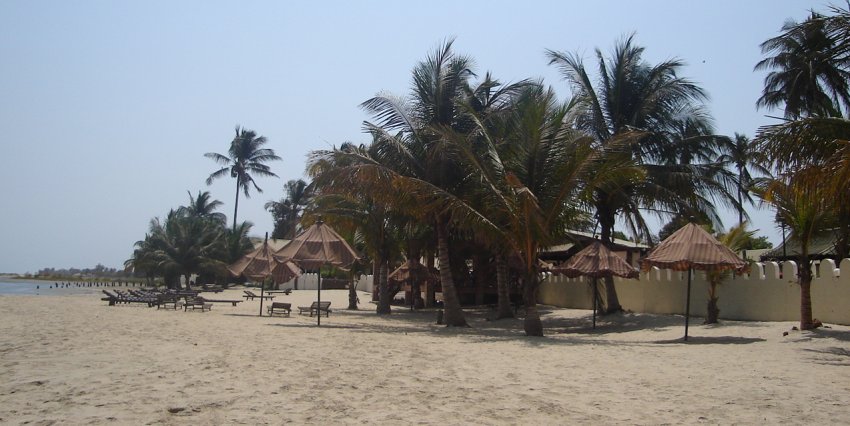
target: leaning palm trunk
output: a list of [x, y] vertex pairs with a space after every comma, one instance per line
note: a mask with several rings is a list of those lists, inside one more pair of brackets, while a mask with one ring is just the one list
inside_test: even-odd
[[496, 319], [509, 318], [513, 318], [514, 316], [510, 303], [509, 280], [509, 272], [507, 263], [502, 256], [498, 256], [496, 260], [497, 286], [497, 295], [498, 299], [497, 304], [497, 310]]
[[537, 274], [534, 272], [526, 274], [524, 284], [524, 300], [526, 312], [524, 323], [524, 330], [527, 336], [543, 336], [543, 330], [542, 323], [537, 306], [537, 296], [539, 285]]
[[446, 326], [468, 326], [456, 292], [450, 267], [450, 261], [448, 243], [448, 235], [447, 224], [441, 220], [437, 225], [437, 232], [440, 269], [439, 267], [445, 315], [444, 319]]
[[378, 264], [378, 293], [379, 297], [377, 311], [378, 315], [385, 315], [391, 313], [388, 284], [388, 267], [386, 259], [382, 256], [378, 254], [378, 259], [375, 260]]

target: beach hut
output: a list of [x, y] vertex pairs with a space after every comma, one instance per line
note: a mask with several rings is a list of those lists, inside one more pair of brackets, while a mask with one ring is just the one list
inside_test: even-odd
[[596, 240], [570, 258], [565, 265], [548, 268], [551, 272], [565, 275], [569, 277], [587, 276], [593, 279], [593, 327], [595, 330], [597, 311], [597, 279], [606, 277], [615, 276], [626, 278], [635, 278], [639, 277], [639, 272], [618, 255], [610, 250], [601, 241]]
[[[278, 257], [296, 262], [304, 270], [318, 273], [317, 295], [317, 302], [321, 303], [321, 268], [326, 265], [331, 265], [341, 269], [345, 269], [359, 259], [356, 253], [343, 238], [319, 218], [317, 222], [305, 230], [277, 252], [275, 253]], [[317, 317], [317, 326], [321, 324], [320, 313]]]
[[663, 269], [688, 272], [688, 277], [685, 318], [685, 331], [684, 340], [688, 341], [688, 334], [690, 299], [692, 273], [693, 269], [708, 271], [718, 271], [731, 270], [738, 274], [746, 272], [750, 265], [740, 258], [730, 249], [718, 241], [707, 232], [694, 223], [689, 223], [675, 232], [653, 249], [642, 261], [641, 267], [645, 272], [654, 266]]

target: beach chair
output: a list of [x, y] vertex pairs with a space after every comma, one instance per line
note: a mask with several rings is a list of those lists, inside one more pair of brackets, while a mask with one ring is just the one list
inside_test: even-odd
[[272, 300], [275, 296], [269, 295], [265, 295], [261, 296], [254, 293], [251, 291], [245, 290], [243, 291], [245, 299], [248, 300], [252, 300], [255, 298], [259, 298]]
[[237, 304], [242, 302], [242, 300], [230, 299], [209, 299], [201, 296], [197, 296], [195, 299], [198, 301], [204, 302], [225, 303], [231, 303], [236, 308]]
[[113, 306], [120, 302], [119, 298], [118, 296], [111, 293], [106, 290], [102, 290], [102, 292], [107, 296], [103, 298], [100, 299], [103, 301], [109, 301], [108, 306]]
[[211, 311], [212, 304], [201, 300], [195, 299], [191, 299], [183, 303], [184, 312], [189, 310], [191, 308], [193, 311], [199, 309], [203, 312], [206, 311]]
[[326, 317], [328, 317], [331, 311], [329, 307], [332, 303], [328, 301], [324, 301], [322, 302], [314, 302], [308, 307], [304, 307], [302, 306], [298, 307], [300, 316], [307, 312], [308, 312], [311, 317], [315, 314], [320, 316], [323, 311]]
[[289, 317], [291, 312], [291, 303], [277, 302], [273, 302], [267, 309], [269, 315], [272, 316], [277, 313]]

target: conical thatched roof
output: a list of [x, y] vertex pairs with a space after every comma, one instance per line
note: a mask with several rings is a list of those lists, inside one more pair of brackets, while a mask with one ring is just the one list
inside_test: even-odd
[[235, 276], [243, 275], [252, 280], [261, 281], [271, 276], [276, 283], [280, 283], [287, 282], [296, 277], [301, 275], [301, 270], [291, 261], [275, 256], [269, 244], [267, 242], [244, 256], [227, 268]]
[[685, 271], [691, 268], [698, 270], [734, 270], [740, 273], [748, 269], [748, 263], [741, 259], [730, 249], [718, 241], [695, 223], [689, 223], [671, 235], [652, 250], [647, 257], [642, 260], [642, 269], [647, 270], [653, 266], [663, 269], [670, 269], [680, 271]]
[[626, 278], [637, 278], [640, 273], [623, 259], [609, 249], [599, 241], [595, 241], [577, 253], [569, 259], [565, 265], [551, 268], [552, 272], [566, 275], [570, 277], [585, 276], [600, 278], [608, 276], [618, 276]]
[[305, 230], [277, 252], [275, 254], [281, 258], [294, 260], [302, 269], [314, 271], [325, 265], [332, 265], [344, 269], [359, 259], [356, 253], [342, 237], [321, 221], [319, 221]]

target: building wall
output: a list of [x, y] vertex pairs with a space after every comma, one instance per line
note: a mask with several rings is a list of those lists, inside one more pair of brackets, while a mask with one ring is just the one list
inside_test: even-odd
[[[800, 321], [800, 288], [796, 280], [797, 264], [789, 261], [779, 265], [775, 262], [757, 263], [748, 275], [727, 278], [718, 288], [720, 319], [772, 321]], [[639, 280], [614, 279], [620, 301], [624, 309], [636, 312], [667, 314], [684, 314], [687, 288], [687, 272], [654, 269], [640, 275]], [[850, 325], [850, 259], [843, 259], [838, 268], [832, 260], [825, 260], [813, 267], [815, 277], [812, 284], [812, 305], [814, 318], [826, 323]], [[542, 283], [538, 301], [543, 304], [580, 309], [592, 309], [590, 280], [583, 278], [570, 279], [565, 277], [549, 275]], [[692, 280], [690, 313], [695, 316], [705, 316], [708, 296], [707, 281], [704, 272], [694, 271]]]

